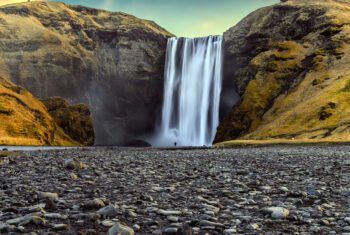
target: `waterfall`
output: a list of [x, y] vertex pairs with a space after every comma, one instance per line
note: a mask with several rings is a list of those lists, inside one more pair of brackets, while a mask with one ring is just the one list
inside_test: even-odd
[[222, 80], [222, 68], [223, 64], [222, 45], [222, 36], [210, 36], [201, 38], [170, 38], [167, 45], [165, 75], [164, 97], [161, 124], [157, 132], [157, 137], [152, 141], [154, 146], [173, 146], [175, 142], [180, 146], [211, 146], [216, 133], [216, 129], [219, 123], [219, 109]]

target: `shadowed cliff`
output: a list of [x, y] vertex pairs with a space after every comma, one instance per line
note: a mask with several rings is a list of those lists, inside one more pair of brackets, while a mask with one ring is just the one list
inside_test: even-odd
[[340, 140], [349, 139], [350, 135], [350, 43], [350, 1], [295, 0], [260, 9], [252, 13], [224, 34], [225, 42], [225, 73], [224, 82], [232, 87], [236, 87], [241, 99], [229, 112], [219, 127], [215, 142], [233, 139], [272, 139], [276, 138], [315, 139], [335, 139]]
[[87, 104], [92, 114], [96, 137], [96, 144], [122, 144], [140, 134], [152, 131], [161, 104], [163, 88], [163, 75], [167, 38], [174, 36], [151, 21], [142, 20], [130, 15], [122, 13], [116, 13], [79, 6], [70, 6], [62, 3], [44, 2], [31, 2], [0, 7], [0, 74], [8, 78], [16, 84], [22, 85], [37, 97], [42, 98], [57, 96], [63, 97], [73, 104], [82, 103]]
[[63, 129], [66, 134], [70, 136], [74, 140], [80, 143], [85, 146], [90, 146], [94, 145], [94, 134], [93, 125], [89, 110], [87, 106], [83, 104], [73, 105], [75, 106], [70, 105], [67, 101], [60, 97], [52, 97], [41, 100], [41, 101], [46, 107], [51, 117], [52, 117], [59, 127]]

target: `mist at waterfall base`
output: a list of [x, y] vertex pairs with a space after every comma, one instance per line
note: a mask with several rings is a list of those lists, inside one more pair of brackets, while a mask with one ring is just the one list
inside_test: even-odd
[[219, 120], [220, 97], [222, 86], [222, 73], [223, 63], [222, 46], [223, 36], [210, 36], [201, 38], [170, 38], [168, 42], [166, 56], [164, 96], [161, 123], [157, 128], [156, 133], [149, 141], [155, 146], [159, 147], [164, 146], [174, 146], [174, 142], [178, 146], [211, 146], [214, 139]]

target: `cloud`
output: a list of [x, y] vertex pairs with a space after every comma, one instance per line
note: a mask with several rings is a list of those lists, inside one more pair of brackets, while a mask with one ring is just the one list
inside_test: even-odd
[[110, 0], [105, 0], [101, 1], [101, 2], [99, 7], [104, 9], [108, 9], [107, 10], [111, 8], [112, 8], [112, 7], [115, 2], [116, 1]]

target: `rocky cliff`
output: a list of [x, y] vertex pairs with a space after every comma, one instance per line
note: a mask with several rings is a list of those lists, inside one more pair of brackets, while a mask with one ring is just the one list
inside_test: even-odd
[[219, 127], [215, 142], [233, 139], [272, 139], [276, 138], [299, 139], [349, 139], [350, 135], [350, 33], [350, 1], [330, 0], [290, 0], [276, 5], [257, 10], [249, 15], [237, 25], [225, 32], [225, 69], [224, 84], [236, 87], [241, 99], [228, 113]]
[[96, 144], [122, 144], [138, 135], [152, 130], [162, 98], [164, 61], [167, 38], [174, 36], [151, 21], [142, 20], [130, 15], [122, 13], [116, 13], [79, 6], [70, 6], [62, 3], [44, 2], [31, 2], [0, 7], [0, 73], [15, 83], [23, 86], [39, 98], [58, 96], [63, 97], [73, 104], [80, 103], [87, 104], [92, 114], [96, 136]]
[[74, 141], [60, 129], [48, 113], [44, 105], [33, 97], [28, 91], [21, 87], [13, 84], [0, 76], [0, 145], [33, 145], [37, 146], [46, 145], [62, 145], [67, 146], [80, 145], [78, 142]]
[[84, 146], [92, 146], [94, 143], [94, 132], [93, 125], [89, 110], [87, 106], [83, 104], [74, 105], [70, 105], [67, 101], [60, 97], [52, 97], [41, 100], [46, 107], [51, 117], [52, 117], [59, 127], [63, 129], [66, 134], [70, 136], [74, 140], [78, 142]]

